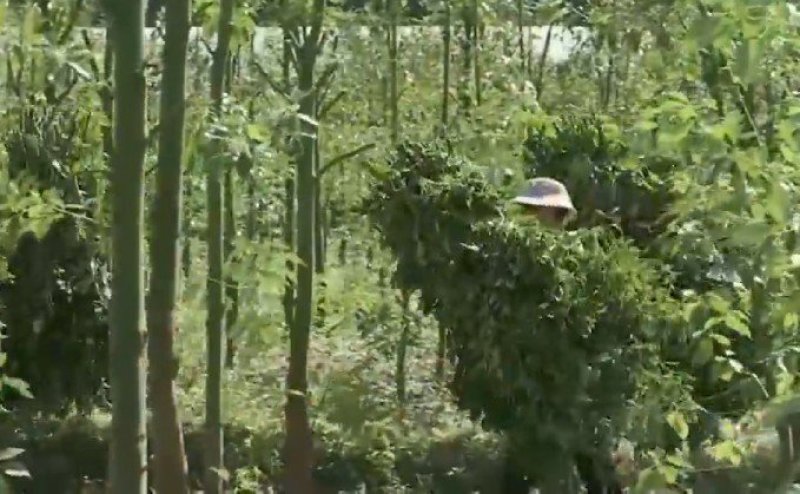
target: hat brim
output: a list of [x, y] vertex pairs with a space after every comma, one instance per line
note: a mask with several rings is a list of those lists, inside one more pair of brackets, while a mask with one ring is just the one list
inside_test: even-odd
[[517, 204], [521, 205], [532, 206], [546, 207], [564, 209], [574, 214], [576, 211], [573, 205], [568, 203], [565, 203], [562, 198], [558, 197], [550, 198], [546, 197], [534, 198], [526, 196], [517, 196], [512, 201]]

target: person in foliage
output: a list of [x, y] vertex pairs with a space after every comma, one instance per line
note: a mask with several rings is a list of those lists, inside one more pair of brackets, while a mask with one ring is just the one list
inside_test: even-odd
[[542, 223], [551, 227], [561, 227], [574, 219], [577, 213], [566, 187], [560, 182], [554, 179], [543, 177], [530, 180], [523, 191], [513, 199], [513, 202], [523, 207], [525, 211], [534, 216]]
[[[524, 215], [529, 215], [550, 228], [562, 228], [576, 217], [577, 213], [566, 186], [557, 180], [545, 177], [529, 180], [522, 191], [511, 201], [523, 208]], [[616, 465], [621, 461], [615, 451], [607, 461], [602, 461], [585, 454], [577, 454], [575, 458], [577, 472], [588, 494], [617, 494], [622, 492], [622, 487], [615, 477]], [[531, 487], [529, 481], [525, 480], [511, 465], [507, 465], [510, 469], [504, 483], [505, 492], [528, 492]]]

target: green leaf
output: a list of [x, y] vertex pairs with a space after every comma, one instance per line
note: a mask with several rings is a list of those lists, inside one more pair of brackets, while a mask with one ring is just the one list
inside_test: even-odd
[[772, 230], [768, 224], [761, 222], [754, 221], [747, 223], [734, 226], [726, 235], [730, 244], [741, 247], [755, 247], [761, 245], [770, 234]]
[[3, 385], [14, 390], [24, 397], [29, 399], [33, 398], [29, 385], [21, 379], [12, 377], [3, 377]]
[[718, 294], [713, 292], [709, 292], [706, 296], [708, 302], [712, 309], [716, 312], [721, 315], [728, 313], [730, 309], [730, 303], [724, 298]]
[[688, 436], [689, 428], [684, 416], [680, 412], [676, 411], [672, 411], [667, 415], [666, 419], [669, 424], [676, 433], [681, 440], [685, 440]]
[[248, 124], [246, 127], [246, 134], [249, 139], [256, 142], [265, 142], [267, 139], [264, 130], [262, 126], [257, 124]]
[[780, 224], [785, 224], [787, 220], [787, 216], [790, 206], [790, 198], [784, 187], [778, 181], [773, 181], [765, 201], [765, 205], [767, 212], [774, 220]]
[[734, 466], [739, 466], [742, 461], [742, 454], [740, 449], [734, 440], [726, 440], [711, 447], [709, 452], [714, 459], [721, 462], [726, 462], [731, 464]]
[[722, 347], [730, 347], [731, 343], [731, 340], [725, 336], [721, 334], [717, 333], [712, 333], [708, 335], [710, 336], [709, 337]]
[[699, 15], [691, 27], [690, 34], [697, 42], [702, 47], [713, 43], [718, 35], [722, 23], [723, 17], [720, 15], [706, 15], [702, 16]]
[[725, 324], [731, 329], [737, 333], [741, 335], [749, 338], [752, 336], [749, 328], [745, 321], [736, 316], [736, 313], [732, 312], [725, 315]]
[[668, 487], [669, 485], [665, 476], [657, 467], [649, 467], [640, 472], [635, 486], [633, 490], [633, 494], [649, 494], [658, 489]]

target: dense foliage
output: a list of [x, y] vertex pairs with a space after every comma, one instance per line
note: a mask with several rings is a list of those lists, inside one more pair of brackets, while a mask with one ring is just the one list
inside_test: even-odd
[[517, 446], [517, 453], [536, 479], [559, 471], [564, 476], [575, 453], [603, 456], [626, 430], [628, 405], [646, 373], [659, 372], [659, 347], [672, 331], [669, 316], [675, 311], [656, 271], [629, 243], [599, 229], [564, 233], [549, 231], [535, 225], [519, 225], [504, 217], [497, 194], [482, 178], [478, 168], [462, 159], [450, 159], [442, 148], [406, 144], [398, 150], [369, 201], [369, 208], [387, 246], [398, 258], [395, 280], [401, 289], [416, 290], [448, 332], [449, 353], [455, 364], [452, 387], [460, 405], [490, 428], [507, 432]]

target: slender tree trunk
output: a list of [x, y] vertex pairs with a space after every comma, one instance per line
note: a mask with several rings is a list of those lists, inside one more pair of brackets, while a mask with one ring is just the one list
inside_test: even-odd
[[[205, 423], [206, 431], [205, 488], [206, 494], [223, 494], [224, 480], [222, 410], [222, 372], [224, 360], [223, 349], [225, 336], [224, 323], [224, 296], [223, 291], [224, 269], [224, 248], [222, 168], [219, 143], [212, 142], [207, 184], [208, 220], [207, 232], [208, 254], [207, 298], [208, 311], [207, 322], [207, 341], [208, 367], [206, 383], [206, 412]], [[218, 29], [217, 34], [218, 40], [211, 69], [211, 97], [214, 116], [218, 119], [221, 115], [223, 87], [227, 63], [232, 26], [234, 0], [221, 0]]]
[[484, 29], [480, 13], [480, 9], [478, 0], [473, 0], [473, 13], [475, 20], [473, 27], [474, 32], [473, 36], [474, 42], [473, 57], [474, 79], [475, 101], [476, 106], [480, 106], [482, 102], [482, 78], [480, 58], [482, 36]]
[[410, 341], [410, 293], [404, 289], [401, 293], [401, 303], [403, 314], [402, 323], [402, 327], [396, 358], [396, 365], [395, 376], [397, 399], [399, 404], [404, 405], [406, 401], [406, 368], [407, 352]]
[[444, 0], [445, 8], [445, 17], [442, 35], [443, 39], [443, 87], [441, 117], [442, 132], [445, 133], [449, 123], [449, 101], [450, 79], [450, 67], [451, 23], [451, 0]]
[[[225, 318], [226, 344], [225, 364], [226, 368], [233, 368], [236, 349], [236, 343], [233, 335], [239, 312], [238, 302], [239, 298], [238, 282], [229, 274], [226, 278], [225, 292], [228, 303]], [[236, 234], [234, 199], [234, 180], [232, 167], [228, 166], [225, 171], [224, 180], [224, 202], [223, 207], [225, 216], [224, 227], [224, 256], [226, 262], [231, 263], [235, 244]]]
[[144, 68], [144, 0], [111, 3], [110, 11], [113, 33], [115, 106], [113, 128], [114, 141], [111, 175], [112, 225], [112, 295], [110, 309], [110, 370], [112, 409], [112, 434], [110, 452], [109, 492], [117, 494], [143, 494], [147, 493], [146, 378], [143, 260], [143, 225], [144, 163], [146, 147], [146, 90]]
[[[325, 271], [326, 257], [326, 241], [324, 229], [325, 223], [325, 212], [322, 194], [322, 179], [320, 178], [315, 187], [314, 191], [315, 231], [314, 239], [315, 241], [315, 270], [317, 274], [323, 274]], [[314, 176], [319, 178], [319, 171], [322, 166], [320, 151], [320, 136], [317, 129], [317, 137], [314, 142]], [[316, 116], [314, 120], [319, 120]]]
[[[233, 255], [237, 233], [236, 228], [236, 220], [234, 203], [235, 183], [232, 163], [225, 167], [224, 178], [224, 191], [223, 200], [224, 222], [224, 259], [226, 264], [230, 265], [233, 261]], [[234, 334], [239, 310], [238, 304], [239, 292], [237, 281], [228, 273], [225, 279], [225, 298], [227, 302], [225, 316], [226, 345], [225, 350], [225, 368], [233, 369], [236, 350]], [[237, 76], [240, 52], [237, 47], [236, 57], [228, 55], [226, 73], [224, 83], [225, 92], [231, 95], [233, 79]]]
[[538, 102], [540, 100], [543, 89], [543, 83], [546, 64], [548, 54], [551, 42], [553, 25], [551, 23], [548, 27], [543, 48], [539, 62], [539, 69], [535, 86], [536, 90], [536, 98]]
[[[191, 229], [188, 225], [189, 221], [184, 221], [183, 234], [182, 261], [182, 266], [183, 278], [184, 280], [189, 278], [192, 264], [191, 251], [191, 244], [192, 240], [191, 233]], [[185, 187], [185, 202], [188, 202], [192, 194], [192, 185], [189, 180], [186, 180]], [[185, 219], [190, 213], [189, 207], [184, 207]]]
[[524, 21], [524, 4], [523, 0], [516, 0], [517, 16], [518, 40], [518, 45], [520, 60], [520, 73], [523, 79], [524, 79], [526, 72], [526, 64], [527, 56], [525, 48]]
[[174, 347], [176, 308], [180, 268], [180, 247], [183, 182], [183, 150], [184, 146], [186, 63], [191, 0], [172, 0], [166, 4], [165, 20], [164, 65], [161, 88], [159, 146], [156, 174], [156, 190], [152, 214], [152, 230], [150, 251], [151, 277], [148, 298], [148, 342], [152, 410], [154, 488], [159, 493], [188, 494], [188, 476], [182, 431], [175, 391], [175, 381], [178, 370], [178, 362]]
[[438, 380], [442, 380], [444, 377], [445, 362], [446, 354], [446, 333], [444, 328], [440, 326], [438, 329], [438, 333], [437, 354], [435, 366], [435, 375]]
[[[443, 93], [441, 123], [443, 136], [447, 131], [449, 114], [448, 108], [450, 79], [450, 63], [451, 15], [450, 0], [445, 0], [445, 24], [443, 32]], [[441, 379], [444, 374], [445, 332], [440, 328], [438, 336], [437, 355], [435, 373], [437, 379]]]
[[[284, 181], [284, 209], [283, 238], [286, 252], [293, 252], [294, 248], [296, 187], [294, 175], [294, 171], [290, 170]], [[285, 266], [286, 274], [284, 285], [283, 304], [285, 324], [290, 333], [294, 325], [295, 286], [293, 277], [294, 265], [292, 261], [287, 258]], [[284, 90], [289, 94], [290, 86], [290, 44], [291, 38], [288, 30], [283, 28], [283, 56], [282, 61]], [[294, 160], [299, 159], [293, 143], [290, 138], [286, 140], [290, 148], [290, 154]]]
[[298, 88], [301, 95], [299, 107], [301, 136], [300, 141], [300, 155], [296, 163], [297, 195], [297, 237], [296, 254], [299, 260], [297, 267], [297, 294], [294, 317], [294, 324], [291, 330], [289, 364], [287, 376], [287, 399], [285, 411], [286, 443], [286, 487], [289, 494], [314, 493], [313, 472], [313, 439], [308, 413], [307, 393], [308, 389], [307, 370], [308, 352], [313, 313], [315, 193], [316, 182], [315, 171], [315, 144], [316, 126], [311, 122], [316, 112], [317, 95], [314, 89], [315, 66], [319, 51], [325, 0], [314, 0], [311, 27], [307, 29], [302, 46], [294, 46], [297, 57]]
[[611, 100], [612, 90], [612, 86], [614, 82], [615, 63], [613, 53], [608, 54], [608, 65], [605, 77], [605, 81], [604, 83], [605, 87], [604, 94], [605, 96], [603, 106], [604, 109], [607, 109], [610, 104]]
[[398, 0], [389, 0], [389, 6], [388, 50], [389, 60], [389, 100], [391, 142], [396, 145], [399, 134], [398, 86], [398, 65], [397, 61], [398, 51], [398, 39], [397, 35], [398, 19]]
[[[113, 26], [109, 23], [106, 32], [103, 63], [103, 73], [107, 86], [102, 89], [100, 93], [103, 111], [109, 123], [113, 122], [113, 92], [112, 83], [113, 59], [114, 55], [113, 46]], [[107, 161], [111, 159], [113, 147], [113, 134], [110, 123], [108, 126], [103, 126], [103, 148]]]
[[462, 69], [459, 77], [458, 90], [458, 100], [459, 104], [458, 111], [469, 117], [473, 103], [470, 85], [473, 75], [472, 65], [474, 61], [473, 51], [475, 46], [474, 31], [474, 25], [475, 21], [474, 12], [472, 5], [465, 2], [461, 7], [461, 15], [463, 27], [463, 34], [461, 37], [462, 59]]

